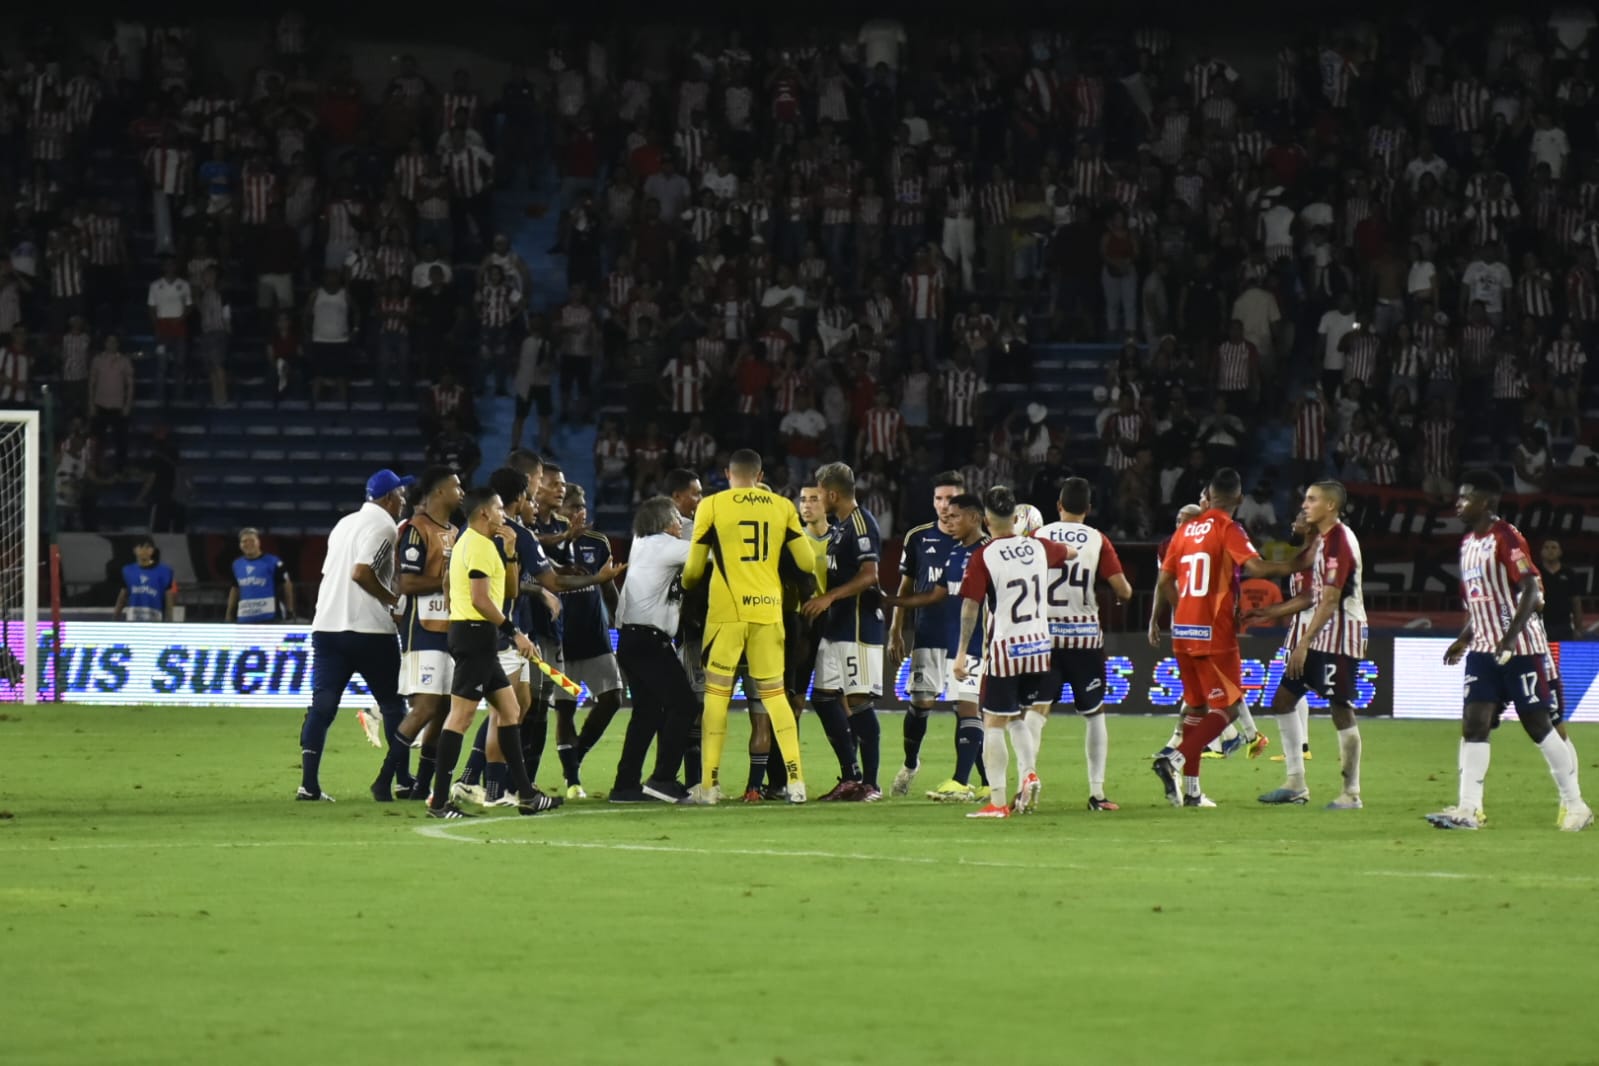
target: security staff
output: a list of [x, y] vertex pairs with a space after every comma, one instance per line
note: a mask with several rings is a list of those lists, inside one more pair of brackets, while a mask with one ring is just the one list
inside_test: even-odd
[[[677, 803], [688, 799], [688, 790], [676, 780], [699, 704], [672, 641], [679, 625], [682, 594], [680, 576], [691, 547], [681, 536], [682, 518], [671, 498], [659, 495], [644, 502], [634, 519], [628, 578], [622, 589], [618, 609], [618, 657], [634, 701], [610, 799], [614, 803], [643, 802], [651, 799]], [[652, 739], [657, 741], [656, 765], [651, 777], [640, 785], [644, 759]]]
[[285, 566], [277, 556], [262, 552], [259, 530], [248, 526], [239, 533], [239, 545], [242, 555], [231, 564], [234, 587], [230, 589], [225, 617], [227, 621], [251, 624], [270, 623], [293, 618], [295, 611], [293, 586]]

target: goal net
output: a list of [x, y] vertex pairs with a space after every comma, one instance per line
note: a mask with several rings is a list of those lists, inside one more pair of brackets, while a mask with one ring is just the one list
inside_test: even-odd
[[44, 522], [40, 491], [42, 463], [39, 413], [35, 411], [0, 411], [0, 703], [36, 703], [42, 690], [40, 669], [39, 576], [42, 562], [40, 535]]

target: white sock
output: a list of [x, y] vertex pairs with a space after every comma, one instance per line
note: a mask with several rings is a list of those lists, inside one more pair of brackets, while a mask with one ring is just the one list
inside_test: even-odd
[[1302, 753], [1304, 747], [1308, 746], [1309, 730], [1309, 708], [1308, 701], [1305, 696], [1300, 696], [1295, 706], [1295, 710], [1300, 724], [1298, 735]]
[[1017, 716], [1008, 723], [1007, 730], [1016, 755], [1018, 778], [1023, 778], [1030, 773], [1036, 773], [1037, 755], [1037, 745], [1032, 727], [1023, 716]]
[[1557, 787], [1562, 805], [1572, 807], [1580, 805], [1582, 801], [1580, 791], [1576, 788], [1573, 755], [1564, 740], [1552, 729], [1538, 745]]
[[1358, 724], [1338, 731], [1338, 736], [1344, 784], [1344, 792], [1352, 796], [1358, 796], [1360, 792], [1360, 762], [1362, 745]]
[[1306, 788], [1303, 752], [1304, 735], [1297, 708], [1276, 716], [1283, 750], [1286, 779], [1285, 787], [1294, 790], [1302, 790]]
[[1003, 726], [985, 726], [983, 761], [991, 792], [991, 803], [996, 806], [1007, 806], [1009, 802], [1006, 778], [1010, 755], [1007, 743], [1007, 729]]
[[1242, 734], [1246, 741], [1253, 741], [1257, 734], [1256, 723], [1246, 702], [1241, 700], [1235, 706], [1237, 711], [1236, 724], [1236, 731]]
[[1164, 746], [1168, 748], [1175, 749], [1182, 743], [1182, 729], [1180, 718], [1170, 737]]
[[1104, 799], [1104, 785], [1108, 752], [1108, 729], [1103, 713], [1097, 713], [1085, 718], [1085, 753], [1091, 798]]
[[1188, 796], [1197, 797], [1202, 795], [1201, 782], [1199, 776], [1193, 776], [1185, 775], [1183, 779], [1184, 796]]
[[1049, 719], [1048, 714], [1035, 711], [1029, 711], [1024, 716], [1024, 720], [1030, 728], [1034, 743], [1035, 753], [1041, 753], [1042, 734]]
[[1459, 806], [1467, 815], [1482, 810], [1485, 778], [1490, 764], [1490, 744], [1486, 742], [1470, 742], [1462, 740], [1460, 745], [1459, 764], [1460, 772], [1459, 795]]
[[1237, 738], [1240, 732], [1237, 726], [1230, 724], [1206, 746], [1208, 750], [1218, 753], [1222, 753], [1224, 749], [1224, 744]]
[[1572, 759], [1572, 780], [1573, 786], [1580, 794], [1580, 762], [1577, 751], [1568, 736], [1565, 740], [1565, 744], [1571, 755]]

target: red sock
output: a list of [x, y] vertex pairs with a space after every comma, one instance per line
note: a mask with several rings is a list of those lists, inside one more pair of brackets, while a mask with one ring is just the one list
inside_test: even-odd
[[1192, 728], [1185, 727], [1183, 741], [1179, 749], [1185, 760], [1184, 773], [1198, 776], [1199, 760], [1206, 747], [1224, 731], [1231, 722], [1231, 718], [1223, 710], [1212, 710]]

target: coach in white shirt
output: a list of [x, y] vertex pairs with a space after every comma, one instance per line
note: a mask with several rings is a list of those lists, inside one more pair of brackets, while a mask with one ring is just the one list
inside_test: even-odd
[[[681, 537], [683, 522], [676, 505], [670, 497], [658, 496], [644, 501], [635, 517], [628, 573], [618, 604], [618, 658], [632, 695], [633, 705], [610, 802], [684, 801], [689, 793], [676, 779], [699, 704], [672, 640], [678, 629], [682, 594], [680, 575], [691, 545]], [[645, 756], [652, 740], [657, 742], [656, 766], [649, 780], [640, 782]]]
[[405, 490], [416, 481], [384, 469], [372, 475], [366, 483], [366, 504], [340, 520], [329, 535], [312, 629], [313, 697], [301, 730], [302, 782], [295, 799], [304, 801], [333, 800], [319, 788], [319, 767], [328, 731], [336, 716], [341, 698], [354, 675], [359, 673], [380, 708], [387, 735], [392, 738], [405, 715], [405, 705], [398, 692], [401, 663], [397, 634], [391, 612], [398, 600], [394, 581], [398, 518], [404, 503]]

